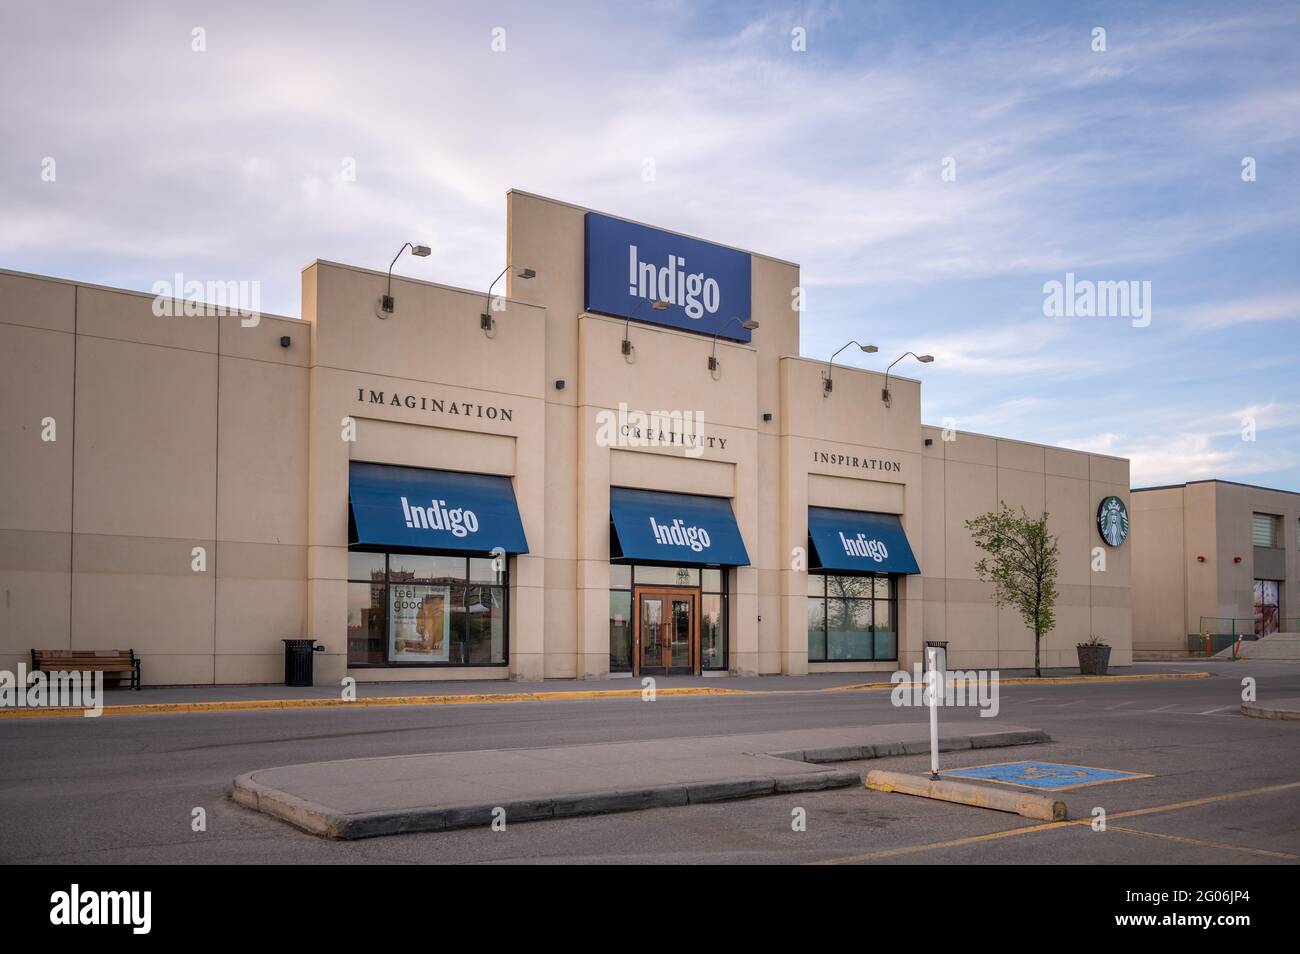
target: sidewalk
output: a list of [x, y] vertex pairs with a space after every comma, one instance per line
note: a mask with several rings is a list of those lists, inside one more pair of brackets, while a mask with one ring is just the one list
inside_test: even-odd
[[[919, 753], [929, 749], [928, 724], [823, 729], [579, 745], [566, 747], [455, 752], [322, 762], [258, 770], [236, 778], [231, 796], [238, 802], [323, 837], [349, 839], [490, 825], [502, 815], [507, 823], [674, 806], [861, 784], [859, 770], [827, 767], [820, 763]], [[1050, 741], [1042, 731], [1004, 725], [994, 729], [978, 719], [952, 722], [941, 733], [941, 749], [948, 751]]]
[[[446, 680], [442, 681], [355, 683], [355, 700], [344, 701], [341, 686], [288, 687], [279, 685], [145, 687], [138, 691], [118, 689], [104, 691], [104, 714], [172, 714], [198, 712], [331, 707], [360, 707], [452, 704], [459, 705], [547, 701], [561, 702], [605, 698], [641, 698], [642, 681], [622, 675], [588, 680], [564, 679], [525, 683], [511, 680]], [[856, 673], [821, 673], [798, 676], [672, 676], [655, 678], [656, 695], [663, 697], [878, 690], [890, 690], [892, 672]], [[1001, 670], [999, 679], [1003, 685], [1051, 685], [1155, 679], [1205, 678], [1209, 673], [1165, 664], [1135, 664], [1107, 676], [1080, 676], [1077, 669], [1044, 670], [1042, 679], [1034, 678], [1032, 670]], [[80, 716], [82, 709], [0, 707], [0, 718], [27, 718]]]

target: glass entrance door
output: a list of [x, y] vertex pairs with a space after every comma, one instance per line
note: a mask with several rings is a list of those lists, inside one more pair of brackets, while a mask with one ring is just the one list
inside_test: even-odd
[[698, 634], [698, 611], [699, 593], [693, 588], [637, 588], [635, 592], [636, 621], [635, 654], [637, 675], [697, 674], [699, 667]]

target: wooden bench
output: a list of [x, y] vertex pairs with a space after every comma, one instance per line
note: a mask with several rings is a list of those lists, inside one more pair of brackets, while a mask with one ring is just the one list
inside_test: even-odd
[[57, 672], [62, 671], [103, 672], [107, 675], [116, 675], [119, 685], [123, 675], [129, 676], [131, 689], [140, 690], [140, 661], [131, 649], [123, 650], [43, 650], [31, 649], [33, 671]]

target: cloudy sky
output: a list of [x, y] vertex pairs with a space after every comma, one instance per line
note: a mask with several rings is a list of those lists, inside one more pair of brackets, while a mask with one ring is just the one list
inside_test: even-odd
[[[1216, 477], [1300, 490], [1300, 9], [1296, 3], [640, 3], [152, 2], [0, 2], [0, 267], [145, 290], [169, 275], [260, 281], [263, 310], [297, 316], [300, 266], [317, 257], [383, 269], [402, 240], [427, 240], [434, 257], [403, 260], [399, 273], [480, 288], [503, 266], [505, 189], [513, 186], [801, 263], [806, 294], [801, 352], [825, 358], [850, 337], [877, 342], [881, 353], [856, 362], [874, 368], [906, 350], [934, 352], [936, 364], [900, 368], [923, 379], [925, 421], [1131, 457], [1134, 486]], [[1045, 316], [1045, 282], [1150, 282], [1149, 318]]]

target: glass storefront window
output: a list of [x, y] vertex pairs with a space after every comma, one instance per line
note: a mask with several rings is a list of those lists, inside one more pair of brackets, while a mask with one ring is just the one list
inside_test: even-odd
[[1255, 634], [1262, 637], [1279, 631], [1280, 619], [1280, 601], [1281, 581], [1257, 579], [1253, 581]]
[[609, 628], [610, 636], [610, 668], [611, 672], [632, 671], [632, 595], [630, 590], [611, 590], [610, 595]]
[[700, 609], [700, 648], [701, 668], [707, 670], [726, 669], [725, 610], [725, 601], [722, 594], [705, 594], [701, 596]]
[[494, 570], [492, 558], [400, 553], [356, 553], [349, 553], [348, 616], [348, 666], [499, 666], [508, 663], [508, 573]]
[[381, 581], [385, 579], [386, 569], [386, 554], [382, 553], [354, 552], [348, 552], [348, 579], [356, 581], [377, 580]]
[[494, 568], [498, 562], [492, 558], [470, 557], [469, 562], [469, 581], [475, 583], [484, 583], [502, 585], [505, 575], [505, 558], [501, 558], [499, 570]]
[[860, 576], [834, 575], [826, 575], [827, 597], [833, 597], [857, 599], [870, 599], [873, 595], [873, 578]]
[[425, 581], [447, 582], [466, 580], [466, 557], [399, 553], [389, 554], [389, 578], [390, 582]]
[[810, 661], [822, 661], [826, 660], [827, 642], [826, 605], [824, 599], [808, 598], [808, 652]]
[[652, 584], [670, 586], [699, 586], [699, 569], [692, 567], [675, 567], [640, 565], [635, 566], [635, 585], [641, 585]]
[[879, 600], [874, 601], [874, 619], [873, 624], [875, 659], [897, 659], [897, 634], [893, 617], [893, 611], [894, 603], [889, 599]]
[[722, 570], [718, 568], [704, 568], [701, 572], [701, 588], [704, 592], [723, 593], [723, 583]]
[[809, 662], [897, 660], [896, 604], [896, 585], [893, 576], [826, 574], [812, 573], [809, 580], [808, 617]]
[[463, 663], [469, 665], [490, 665], [505, 661], [504, 651], [505, 621], [504, 591], [498, 586], [470, 584], [466, 589], [466, 634], [463, 646]]
[[610, 564], [609, 568], [611, 589], [630, 589], [632, 576], [632, 566], [624, 564]]
[[366, 665], [382, 665], [384, 657], [386, 594], [386, 586], [381, 580], [376, 582], [349, 582], [348, 588], [347, 641], [349, 664], [355, 662]]
[[873, 658], [873, 646], [871, 632], [871, 600], [837, 599], [827, 599], [827, 660], [856, 660]]

